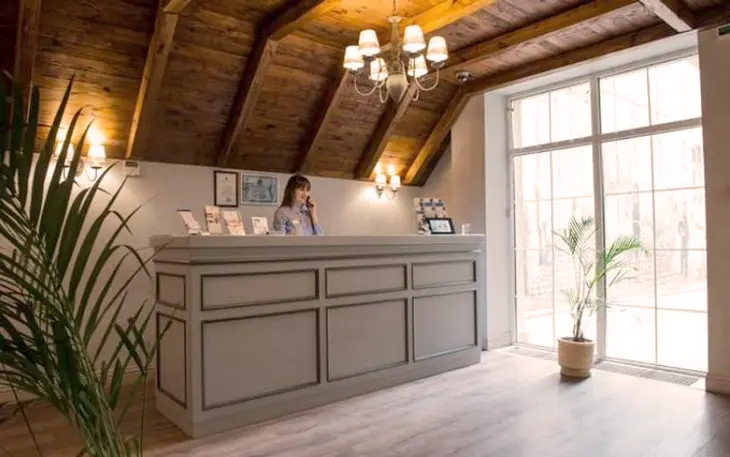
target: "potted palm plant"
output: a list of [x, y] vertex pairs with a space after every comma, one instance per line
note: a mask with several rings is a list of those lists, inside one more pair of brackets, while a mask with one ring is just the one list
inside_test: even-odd
[[[144, 408], [148, 379], [158, 340], [146, 337], [153, 310], [145, 301], [131, 302], [127, 295], [136, 277], [147, 274], [147, 265], [154, 253], [145, 258], [134, 248], [123, 243], [119, 236], [130, 230], [129, 222], [134, 212], [124, 216], [114, 208], [124, 182], [111, 192], [104, 189], [109, 166], [90, 187], [81, 188], [75, 177], [82, 164], [81, 154], [89, 126], [84, 127], [74, 152], [68, 147], [83, 114], [80, 110], [71, 117], [67, 135], [57, 157], [54, 157], [56, 137], [64, 118], [73, 83], [72, 77], [50, 126], [45, 139], [38, 151], [40, 102], [38, 87], [32, 88], [26, 108], [20, 86], [12, 81], [7, 85], [0, 79], [0, 248], [0, 386], [11, 389], [17, 401], [21, 394], [30, 395], [53, 406], [82, 438], [83, 446], [78, 455], [113, 457], [141, 455], [144, 420], [143, 411], [136, 433], [124, 434], [120, 426], [130, 405], [141, 397]], [[43, 454], [30, 423], [25, 420], [39, 454]], [[7, 86], [13, 93], [8, 97]]]
[[584, 318], [593, 314], [597, 308], [608, 305], [595, 296], [596, 289], [605, 285], [606, 289], [630, 277], [630, 273], [635, 270], [627, 258], [627, 254], [638, 251], [646, 252], [639, 237], [631, 235], [620, 235], [604, 250], [595, 251], [595, 235], [597, 230], [595, 220], [591, 217], [577, 219], [574, 215], [563, 230], [554, 232], [558, 242], [556, 248], [570, 257], [574, 267], [575, 284], [573, 288], [561, 290], [569, 306], [573, 324], [572, 335], [558, 338], [558, 360], [562, 375], [575, 378], [584, 378], [589, 376], [592, 368], [595, 342], [584, 336]]

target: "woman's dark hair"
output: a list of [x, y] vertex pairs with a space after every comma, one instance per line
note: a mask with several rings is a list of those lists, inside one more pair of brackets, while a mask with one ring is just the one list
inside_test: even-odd
[[290, 177], [285, 188], [282, 202], [281, 206], [290, 207], [290, 208], [294, 206], [295, 198], [295, 190], [300, 189], [311, 190], [311, 184], [309, 180], [305, 177], [297, 174]]

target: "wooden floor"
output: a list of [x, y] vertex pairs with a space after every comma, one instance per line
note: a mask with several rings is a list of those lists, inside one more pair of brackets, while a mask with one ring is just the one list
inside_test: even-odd
[[[730, 400], [694, 388], [598, 370], [586, 381], [575, 383], [561, 381], [554, 362], [499, 351], [484, 354], [482, 364], [313, 410], [267, 424], [196, 440], [188, 440], [155, 411], [151, 410], [145, 455], [163, 456], [310, 457], [518, 457], [691, 457], [730, 457]], [[44, 407], [36, 405], [30, 413], [48, 457], [74, 455], [77, 448], [64, 425]], [[17, 456], [35, 455], [22, 423], [15, 418], [0, 427], [0, 444]]]

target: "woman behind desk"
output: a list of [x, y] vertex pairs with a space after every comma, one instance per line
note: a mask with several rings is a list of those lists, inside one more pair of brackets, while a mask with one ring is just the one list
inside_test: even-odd
[[294, 175], [288, 181], [285, 190], [281, 206], [277, 209], [274, 215], [273, 227], [275, 231], [282, 231], [289, 235], [322, 235], [322, 230], [319, 224], [315, 202], [310, 198], [309, 193], [311, 189], [311, 184], [309, 180], [303, 176], [299, 175]]

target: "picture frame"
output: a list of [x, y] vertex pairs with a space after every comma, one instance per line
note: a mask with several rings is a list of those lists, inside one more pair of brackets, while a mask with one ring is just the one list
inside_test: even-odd
[[429, 229], [431, 234], [438, 235], [455, 234], [455, 227], [452, 218], [446, 217], [438, 217], [434, 218], [426, 218], [425, 222]]
[[241, 180], [240, 205], [247, 205], [270, 206], [278, 206], [278, 196], [279, 190], [278, 188], [278, 176], [241, 173]]
[[214, 205], [219, 207], [232, 208], [237, 208], [239, 199], [239, 176], [237, 172], [218, 170], [214, 170]]

